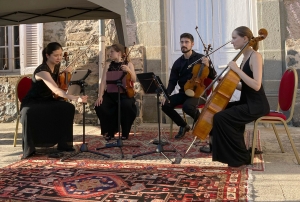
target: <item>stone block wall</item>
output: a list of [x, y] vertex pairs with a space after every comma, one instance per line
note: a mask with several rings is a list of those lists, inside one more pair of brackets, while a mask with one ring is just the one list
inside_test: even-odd
[[285, 64], [286, 62], [286, 67], [292, 67], [296, 69], [298, 74], [298, 90], [294, 113], [292, 121], [292, 124], [295, 126], [300, 127], [300, 84], [299, 76], [300, 74], [300, 5], [300, 1], [298, 0], [286, 0], [284, 1], [284, 5], [286, 16], [286, 30], [285, 51], [286, 57]]
[[17, 108], [15, 102], [15, 98], [16, 98], [15, 94], [16, 84], [19, 78], [19, 76], [2, 76], [4, 77], [0, 77], [0, 123], [5, 123], [12, 122], [16, 119], [17, 115]]
[[[60, 43], [63, 47], [63, 51], [68, 53], [68, 61], [63, 60], [62, 63], [61, 69], [65, 69], [67, 65], [71, 70], [91, 69], [91, 73], [86, 80], [85, 94], [89, 96], [88, 102], [85, 107], [86, 117], [86, 124], [98, 125], [98, 119], [93, 108], [94, 108], [94, 103], [97, 98], [98, 93], [99, 79], [99, 20], [89, 21], [81, 20], [83, 21], [71, 21], [47, 23], [44, 24], [44, 47], [49, 43], [54, 41]], [[16, 120], [17, 114], [17, 109], [15, 103], [15, 89], [17, 80], [21, 77], [17, 75], [15, 76], [6, 76], [0, 77], [0, 123], [12, 122]], [[142, 73], [144, 70], [145, 53], [143, 45], [138, 44], [133, 47], [130, 53], [131, 62], [134, 64], [136, 73]], [[108, 46], [118, 42], [115, 26], [113, 20], [105, 20], [106, 29], [105, 30], [105, 45]], [[141, 124], [142, 120], [142, 92], [139, 83], [135, 83], [135, 89], [137, 92], [136, 96], [138, 111], [136, 122]], [[83, 105], [73, 103], [76, 107], [76, 112], [74, 120], [75, 123], [82, 123], [82, 119]]]

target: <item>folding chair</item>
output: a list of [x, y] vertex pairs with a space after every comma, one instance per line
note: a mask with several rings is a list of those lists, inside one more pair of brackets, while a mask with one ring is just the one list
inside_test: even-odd
[[[270, 123], [272, 126], [274, 131], [282, 153], [284, 153], [284, 150], [276, 128], [275, 124], [283, 124], [292, 147], [294, 153], [297, 160], [298, 164], [300, 164], [300, 159], [297, 151], [295, 147], [294, 142], [290, 134], [287, 124], [292, 118], [294, 113], [294, 109], [297, 92], [298, 82], [298, 74], [294, 68], [288, 68], [283, 75], [280, 82], [278, 98], [278, 106], [276, 111], [272, 110], [265, 116], [261, 117], [255, 121], [254, 126], [254, 130], [252, 148], [251, 164], [253, 164], [254, 154], [257, 135], [258, 127], [257, 129], [258, 123]], [[288, 119], [282, 112], [287, 112], [285, 111], [290, 111]]]
[[14, 144], [13, 142], [14, 147], [16, 146], [16, 142], [18, 133], [18, 128], [20, 117], [20, 105], [23, 99], [26, 95], [31, 87], [32, 83], [31, 75], [25, 75], [21, 77], [20, 77], [18, 81], [17, 81], [15, 93], [15, 102], [17, 110], [17, 116], [15, 132], [14, 137]]

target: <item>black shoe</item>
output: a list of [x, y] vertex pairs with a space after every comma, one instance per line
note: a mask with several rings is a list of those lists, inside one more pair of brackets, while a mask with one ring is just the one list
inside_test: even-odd
[[199, 151], [203, 153], [211, 153], [212, 151], [212, 145], [210, 144], [208, 145], [207, 145], [200, 147], [200, 150]]
[[184, 127], [180, 127], [178, 134], [175, 136], [175, 139], [179, 139], [183, 137], [187, 131], [188, 132], [190, 130], [190, 126], [188, 124]]
[[123, 140], [127, 140], [129, 138], [125, 136], [122, 136], [121, 139]]
[[110, 135], [108, 133], [105, 137], [104, 135], [105, 140], [108, 141], [112, 139], [114, 139], [114, 135]]

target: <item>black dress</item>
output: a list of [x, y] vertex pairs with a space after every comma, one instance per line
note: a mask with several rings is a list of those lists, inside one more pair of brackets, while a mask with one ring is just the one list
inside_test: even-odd
[[[108, 136], [113, 137], [116, 131], [118, 133], [118, 93], [109, 93], [105, 90], [102, 103], [100, 106], [95, 106], [95, 110], [98, 117], [100, 121], [101, 131], [102, 135], [108, 134]], [[122, 130], [122, 137], [128, 138], [132, 125], [136, 117], [137, 109], [135, 103], [135, 97], [129, 98], [126, 93], [120, 93], [121, 122], [120, 126]], [[120, 71], [121, 63], [117, 63], [112, 61], [109, 66], [108, 71]]]
[[23, 153], [23, 158], [26, 158], [35, 152], [35, 147], [50, 147], [56, 144], [59, 150], [70, 150], [73, 146], [73, 121], [75, 112], [75, 108], [73, 104], [63, 101], [59, 101], [53, 98], [52, 92], [42, 80], [37, 81], [34, 74], [45, 71], [50, 73], [54, 81], [56, 82], [59, 70], [59, 67], [55, 67], [53, 74], [47, 64], [42, 64], [36, 68], [32, 77], [32, 86], [28, 93], [22, 101], [21, 106], [21, 118], [23, 139], [22, 143]]
[[[211, 133], [213, 137], [212, 160], [221, 162], [226, 163], [230, 166], [236, 167], [250, 163], [250, 154], [245, 145], [244, 137], [245, 125], [269, 113], [270, 109], [269, 104], [262, 85], [258, 92], [248, 86], [243, 80], [241, 80], [242, 86], [240, 100], [235, 102], [230, 102], [225, 110], [222, 111], [215, 114], [213, 118], [213, 127]], [[249, 77], [253, 78], [253, 72], [251, 71], [249, 62], [251, 55], [246, 62], [243, 68], [243, 72], [247, 74]]]

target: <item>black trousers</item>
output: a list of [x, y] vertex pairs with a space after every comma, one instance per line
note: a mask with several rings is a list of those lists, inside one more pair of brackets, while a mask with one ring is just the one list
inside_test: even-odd
[[191, 117], [196, 121], [197, 120], [200, 113], [199, 112], [197, 108], [198, 104], [203, 104], [206, 102], [202, 99], [200, 99], [187, 96], [185, 93], [179, 93], [171, 96], [170, 97], [170, 103], [165, 102], [165, 103], [162, 107], [162, 111], [168, 116], [179, 126], [183, 127], [187, 124], [186, 123], [182, 117], [176, 112], [174, 108], [178, 105], [183, 105], [183, 111]]
[[50, 100], [48, 101], [33, 101], [29, 103], [22, 103], [21, 117], [20, 121], [22, 125], [22, 131], [23, 137], [22, 142], [23, 154], [23, 158], [25, 158], [35, 151], [35, 147], [51, 147], [58, 143], [57, 147], [62, 150], [72, 148], [73, 146], [73, 123], [75, 111], [75, 108], [73, 104], [67, 102], [54, 100]]
[[[96, 106], [95, 109], [97, 115], [100, 121], [101, 130], [101, 134], [106, 134], [107, 132], [110, 137], [114, 136], [115, 132], [118, 132], [118, 94], [116, 93], [109, 93], [105, 92], [103, 96], [103, 101], [101, 105], [100, 106]], [[124, 137], [128, 137], [131, 129], [131, 127], [136, 117], [137, 109], [135, 103], [135, 98], [130, 98], [125, 94], [121, 94], [120, 98], [121, 118], [121, 122], [122, 136]]]

